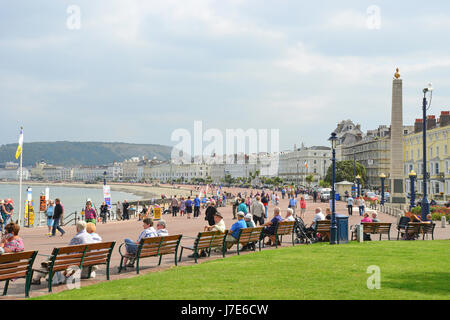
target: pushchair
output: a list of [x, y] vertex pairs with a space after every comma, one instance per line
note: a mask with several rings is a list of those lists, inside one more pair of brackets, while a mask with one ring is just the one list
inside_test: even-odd
[[312, 233], [308, 231], [304, 222], [300, 217], [296, 216], [295, 219], [294, 230], [296, 237], [295, 242], [298, 243], [302, 243], [309, 244], [313, 242], [312, 238], [314, 238]]

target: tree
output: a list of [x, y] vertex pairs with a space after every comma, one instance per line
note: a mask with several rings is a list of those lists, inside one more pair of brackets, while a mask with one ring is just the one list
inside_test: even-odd
[[[348, 160], [336, 162], [335, 182], [337, 183], [343, 181], [355, 182], [354, 167], [354, 160]], [[363, 187], [367, 179], [366, 170], [364, 166], [357, 162], [355, 163], [356, 175], [361, 176], [361, 186]], [[324, 180], [331, 185], [332, 181], [332, 164], [328, 169]]]
[[320, 180], [319, 186], [323, 188], [327, 188], [331, 187], [331, 184], [327, 182], [324, 180]]
[[313, 175], [309, 175], [305, 177], [305, 181], [309, 184], [307, 185], [311, 185], [311, 182], [312, 184], [314, 178]]

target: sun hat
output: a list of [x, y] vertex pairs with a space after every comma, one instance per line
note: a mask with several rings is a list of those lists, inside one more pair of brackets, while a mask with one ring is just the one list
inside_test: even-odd
[[247, 219], [251, 220], [252, 218], [252, 214], [248, 214], [250, 213], [246, 214], [244, 218]]
[[240, 210], [237, 214], [237, 216], [245, 217], [245, 213], [241, 211]]
[[213, 215], [219, 216], [219, 217], [223, 218], [222, 214], [220, 212], [216, 211], [217, 212]]

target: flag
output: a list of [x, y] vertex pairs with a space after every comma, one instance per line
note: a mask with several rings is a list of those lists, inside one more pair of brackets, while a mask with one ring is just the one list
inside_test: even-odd
[[22, 152], [23, 138], [23, 129], [21, 128], [19, 140], [19, 144], [16, 152], [16, 158], [17, 160], [20, 156]]
[[304, 164], [305, 168], [307, 168], [307, 163], [306, 160]]

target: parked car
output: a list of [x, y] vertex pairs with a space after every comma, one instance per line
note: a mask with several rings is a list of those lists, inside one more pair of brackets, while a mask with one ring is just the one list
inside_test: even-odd
[[378, 195], [377, 195], [373, 192], [367, 192], [367, 196], [370, 201], [374, 201], [378, 200]]
[[321, 192], [320, 193], [320, 198], [321, 202], [325, 202], [330, 200], [331, 196], [331, 188], [323, 188]]

